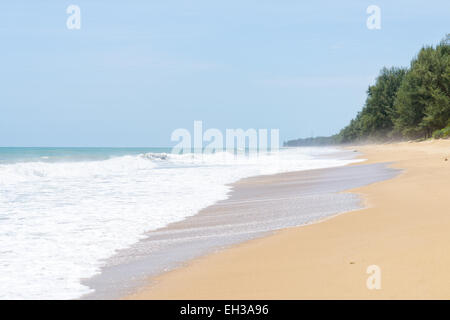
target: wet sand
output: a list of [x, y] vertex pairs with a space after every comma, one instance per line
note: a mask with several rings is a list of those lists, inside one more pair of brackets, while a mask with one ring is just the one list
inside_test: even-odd
[[[164, 228], [147, 233], [146, 238], [130, 248], [118, 252], [115, 256], [108, 260], [99, 275], [84, 281], [85, 284], [95, 289], [95, 293], [82, 297], [86, 299], [109, 299], [122, 297], [131, 294], [149, 282], [154, 276], [183, 265], [188, 261], [252, 239], [259, 238], [271, 234], [276, 230], [302, 225], [321, 220], [340, 213], [362, 208], [361, 199], [358, 195], [340, 192], [350, 188], [353, 188], [389, 178], [397, 174], [397, 170], [387, 168], [386, 164], [373, 164], [371, 165], [350, 166], [294, 172], [243, 179], [234, 184], [229, 198], [204, 209], [198, 214]], [[326, 157], [354, 158], [356, 153], [344, 151]]]
[[[391, 167], [404, 170], [398, 177], [350, 190], [364, 197], [367, 208], [342, 214], [315, 224], [285, 229], [264, 237], [248, 241], [228, 249], [213, 253], [191, 261], [187, 266], [170, 271], [149, 280], [147, 286], [126, 297], [133, 299], [365, 299], [401, 299], [416, 298], [450, 299], [450, 183], [450, 140], [415, 143], [402, 143], [356, 147], [370, 163], [392, 162]], [[381, 290], [369, 290], [365, 284], [369, 276], [366, 272], [369, 265], [378, 265], [381, 271]], [[292, 190], [288, 185], [300, 177], [296, 177], [285, 185], [285, 191]], [[363, 166], [358, 164], [346, 168]]]

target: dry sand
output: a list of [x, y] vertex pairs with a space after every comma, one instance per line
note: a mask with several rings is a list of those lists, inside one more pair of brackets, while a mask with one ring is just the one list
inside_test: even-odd
[[[343, 214], [319, 223], [282, 230], [268, 237], [249, 241], [226, 250], [192, 261], [186, 266], [159, 276], [155, 283], [126, 298], [137, 299], [355, 299], [402, 299], [407, 298], [432, 299], [450, 299], [450, 140], [441, 140], [416, 143], [404, 143], [360, 146], [356, 147], [370, 163], [392, 161], [394, 167], [406, 170], [396, 178], [349, 191], [362, 194], [367, 202], [368, 208]], [[369, 276], [366, 272], [368, 265], [378, 265], [381, 269], [381, 290], [367, 290], [366, 281]]]

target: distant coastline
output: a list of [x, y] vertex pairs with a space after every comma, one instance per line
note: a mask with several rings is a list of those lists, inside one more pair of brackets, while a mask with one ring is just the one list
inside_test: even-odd
[[375, 142], [390, 142], [404, 140], [418, 140], [430, 138], [450, 138], [450, 33], [445, 38], [436, 46], [424, 46], [412, 61], [409, 68], [383, 68], [376, 80], [375, 84], [368, 87], [365, 105], [353, 120], [337, 134], [330, 136], [305, 138], [290, 140], [284, 143], [285, 146], [301, 146], [328, 145]]

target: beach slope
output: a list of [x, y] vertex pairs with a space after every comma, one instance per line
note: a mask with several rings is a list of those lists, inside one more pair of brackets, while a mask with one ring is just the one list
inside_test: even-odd
[[[450, 140], [360, 146], [356, 147], [368, 161], [363, 163], [392, 162], [393, 167], [404, 170], [398, 177], [349, 191], [361, 194], [367, 203], [366, 209], [345, 213], [319, 223], [282, 230], [266, 237], [249, 241], [237, 246], [192, 261], [187, 266], [160, 275], [153, 284], [126, 298], [137, 299], [357, 299], [450, 299]], [[381, 289], [368, 290], [367, 285], [367, 267], [377, 265], [381, 271]]]

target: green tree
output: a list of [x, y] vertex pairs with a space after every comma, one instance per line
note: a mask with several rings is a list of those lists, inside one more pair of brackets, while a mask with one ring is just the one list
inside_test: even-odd
[[369, 87], [368, 91], [368, 95], [364, 109], [362, 110], [361, 123], [361, 134], [366, 137], [387, 137], [393, 129], [396, 116], [394, 104], [396, 99], [397, 93], [406, 73], [406, 68], [392, 68], [388, 69], [383, 67], [374, 85]]
[[450, 42], [448, 35], [436, 48], [430, 47], [425, 47], [421, 49], [416, 59], [412, 60], [410, 71], [407, 73], [403, 82], [399, 89], [395, 103], [397, 118], [395, 122], [395, 127], [397, 131], [401, 132], [403, 136], [411, 138], [430, 137], [433, 131], [440, 129], [446, 126], [450, 118]]
[[409, 70], [402, 68], [383, 68], [378, 76], [374, 85], [370, 86], [367, 91], [367, 97], [364, 107], [351, 122], [336, 135], [328, 138], [321, 137], [316, 139], [306, 139], [294, 143], [343, 143], [369, 139], [383, 139], [401, 136], [409, 138], [436, 137], [450, 137], [450, 33], [435, 47], [423, 47], [412, 61]]
[[351, 121], [349, 125], [342, 130], [339, 134], [339, 140], [342, 142], [348, 142], [360, 139], [375, 138], [385, 138], [389, 136], [393, 129], [396, 116], [394, 104], [398, 90], [406, 73], [406, 68], [383, 68], [378, 76], [374, 85], [370, 86], [367, 91], [367, 97], [364, 108], [358, 114], [356, 118]]

